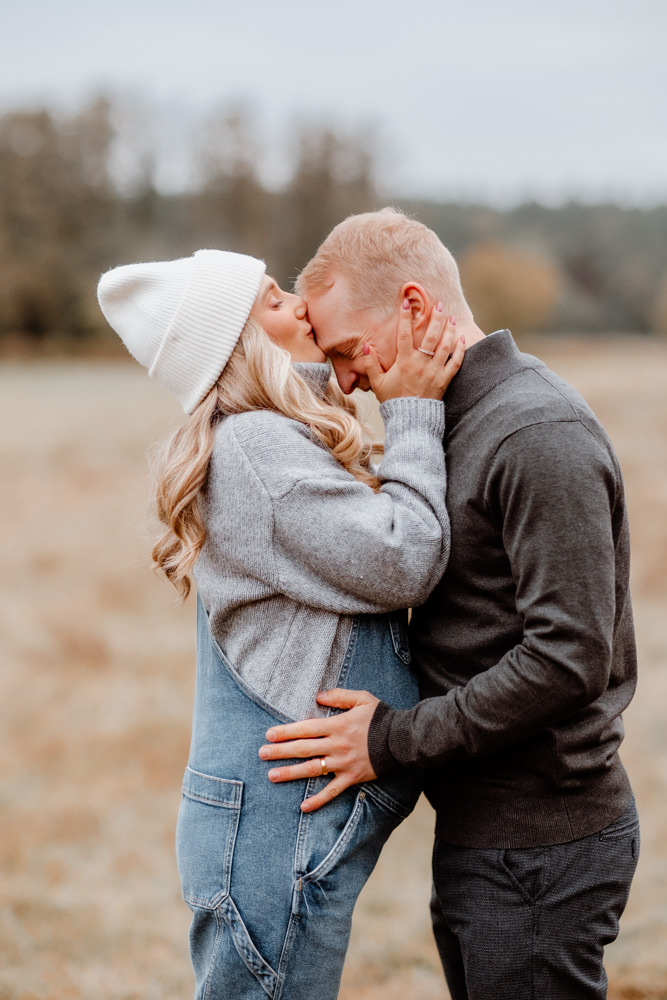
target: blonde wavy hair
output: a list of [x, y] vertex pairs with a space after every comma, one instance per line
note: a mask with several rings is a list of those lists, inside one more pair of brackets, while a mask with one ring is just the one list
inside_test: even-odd
[[156, 513], [162, 528], [152, 550], [153, 566], [175, 586], [182, 600], [186, 600], [191, 588], [191, 570], [205, 542], [206, 532], [197, 499], [206, 483], [216, 425], [223, 416], [257, 410], [271, 410], [309, 426], [314, 438], [324, 445], [350, 474], [377, 492], [380, 482], [370, 469], [371, 446], [366, 442], [353, 399], [344, 395], [335, 384], [329, 383], [323, 398], [318, 398], [301, 376], [294, 370], [289, 353], [272, 342], [258, 322], [251, 317], [246, 323], [236, 347], [219, 379], [186, 421], [172, 436], [154, 460]]

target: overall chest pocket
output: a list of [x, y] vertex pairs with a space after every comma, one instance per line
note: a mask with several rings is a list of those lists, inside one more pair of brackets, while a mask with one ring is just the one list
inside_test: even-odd
[[188, 767], [185, 772], [183, 784], [183, 795], [177, 826], [176, 843], [177, 859], [184, 899], [190, 904], [210, 909], [217, 907], [229, 895], [233, 857], [243, 795], [243, 783], [236, 780], [224, 779], [200, 773]]

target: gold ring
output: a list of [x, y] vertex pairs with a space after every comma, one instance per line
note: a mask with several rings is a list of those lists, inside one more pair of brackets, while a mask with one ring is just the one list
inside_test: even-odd
[[325, 757], [322, 757], [320, 760], [322, 777], [328, 775], [329, 771], [328, 767], [327, 766]]
[[423, 347], [418, 347], [417, 350], [431, 357], [435, 356], [435, 351], [432, 352], [422, 348]]

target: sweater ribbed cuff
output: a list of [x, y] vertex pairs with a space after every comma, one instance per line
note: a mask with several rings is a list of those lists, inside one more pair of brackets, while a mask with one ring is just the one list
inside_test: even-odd
[[368, 734], [368, 750], [370, 761], [374, 771], [378, 778], [384, 777], [393, 771], [399, 766], [389, 749], [389, 736], [392, 708], [388, 703], [379, 702], [372, 717]]
[[380, 415], [387, 426], [390, 422], [392, 427], [411, 431], [415, 430], [420, 432], [429, 431], [440, 437], [444, 436], [445, 422], [445, 401], [415, 397], [398, 397], [383, 402], [380, 407]]

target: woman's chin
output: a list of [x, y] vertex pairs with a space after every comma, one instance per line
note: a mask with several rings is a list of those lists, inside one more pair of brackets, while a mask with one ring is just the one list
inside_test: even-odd
[[315, 344], [311, 344], [313, 345], [303, 352], [303, 357], [299, 359], [303, 362], [316, 363], [325, 363], [327, 360], [327, 355]]

